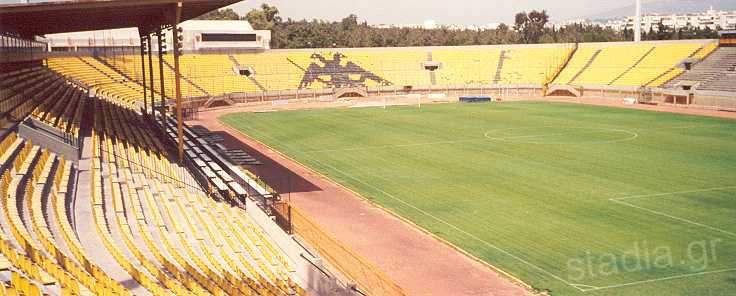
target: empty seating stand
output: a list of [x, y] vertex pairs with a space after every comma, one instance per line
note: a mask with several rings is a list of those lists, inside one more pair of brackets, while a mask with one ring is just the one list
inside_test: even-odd
[[695, 42], [644, 42], [639, 44], [608, 44], [604, 43], [594, 44], [580, 44], [575, 53], [553, 83], [557, 84], [617, 86], [624, 87], [659, 87], [676, 77], [682, 73], [682, 62], [710, 48], [712, 44]]
[[[294, 265], [250, 219], [239, 203], [248, 194], [231, 174], [230, 164], [188, 130], [188, 136], [192, 137], [191, 151], [197, 154], [195, 163], [208, 169], [212, 187], [228, 199], [223, 200], [201, 188], [190, 173], [169, 156], [169, 150], [141, 116], [126, 104], [106, 98], [88, 98], [81, 87], [46, 69], [36, 68], [2, 75], [2, 86], [11, 91], [3, 94], [1, 107], [17, 121], [27, 116], [76, 137], [91, 133], [88, 177], [80, 184], [79, 165], [20, 136], [11, 130], [0, 133], [0, 295], [305, 295], [305, 291], [294, 282]], [[81, 225], [76, 220], [84, 209], [89, 209], [91, 228], [104, 251], [90, 249], [89, 241], [80, 239], [90, 235], [77, 232]], [[85, 206], [77, 205], [79, 191], [87, 189], [89, 197]], [[91, 116], [83, 116], [88, 106], [93, 111]], [[87, 118], [92, 119], [89, 124], [82, 122]]]
[[66, 199], [70, 193], [69, 186], [69, 178], [72, 168], [69, 162], [30, 142], [19, 138], [15, 134], [11, 134], [3, 140], [3, 145], [9, 147], [1, 157], [7, 163], [13, 163], [3, 167], [0, 185], [0, 197], [2, 197], [3, 212], [0, 216], [0, 252], [10, 262], [12, 272], [28, 282], [21, 290], [25, 290], [28, 295], [41, 295], [35, 293], [67, 295], [92, 295], [112, 291], [125, 296], [125, 292], [118, 283], [111, 281], [100, 273], [92, 274], [93, 266], [81, 266], [78, 260], [60, 239], [51, 233], [60, 233], [61, 223], [47, 211], [51, 208], [44, 205], [43, 200]]
[[679, 83], [685, 81], [699, 83], [698, 89], [716, 91], [736, 91], [736, 71], [733, 70], [736, 68], [736, 47], [720, 47], [714, 51], [704, 60], [694, 65], [691, 70], [687, 71], [680, 76], [667, 83], [665, 87], [675, 87]]
[[[193, 162], [205, 168], [213, 190], [226, 195], [232, 202], [221, 200], [206, 190], [202, 190], [189, 172], [167, 157], [166, 143], [159, 142], [154, 129], [146, 129], [141, 115], [103, 100], [95, 100], [93, 167], [94, 167], [92, 208], [99, 224], [97, 228], [109, 251], [139, 282], [153, 293], [162, 292], [227, 295], [291, 295], [304, 290], [295, 285], [292, 279], [293, 266], [252, 222], [239, 205], [236, 191], [245, 196], [245, 190], [236, 183], [209, 148], [189, 142], [189, 152], [198, 154]], [[187, 129], [187, 135], [198, 143], [196, 135]]]
[[[207, 181], [209, 185], [210, 190], [219, 192], [222, 196], [228, 197], [234, 201], [245, 202], [247, 196], [247, 192], [244, 187], [246, 178], [237, 166], [228, 160], [204, 139], [185, 125], [184, 128], [184, 148], [187, 159], [192, 163], [194, 168], [200, 171]], [[178, 140], [178, 135], [175, 130], [176, 121], [172, 118], [167, 116], [167, 120], [169, 123], [167, 133], [170, 140], [175, 144]]]

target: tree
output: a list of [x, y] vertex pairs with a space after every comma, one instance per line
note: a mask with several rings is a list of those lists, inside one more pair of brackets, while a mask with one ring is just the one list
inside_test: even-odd
[[207, 13], [196, 18], [196, 19], [201, 20], [239, 20], [240, 16], [234, 10], [230, 8], [225, 8], [227, 9], [215, 10]]
[[[257, 29], [267, 29], [272, 31], [271, 48], [387, 47], [481, 45], [527, 43], [552, 43], [607, 42], [631, 40], [634, 30], [628, 29], [620, 31], [595, 25], [573, 24], [560, 27], [546, 28], [549, 18], [545, 11], [522, 12], [516, 16], [516, 21], [512, 30], [507, 24], [500, 24], [497, 28], [477, 30], [465, 29], [456, 30], [441, 26], [435, 29], [411, 28], [378, 28], [359, 21], [359, 16], [351, 14], [337, 22], [317, 19], [308, 20], [280, 19], [277, 7], [263, 5], [244, 16]], [[685, 28], [678, 31], [671, 28], [659, 26], [659, 28], [652, 27], [643, 35], [643, 39], [672, 38], [684, 39], [705, 38], [717, 38], [717, 32], [709, 29], [702, 30], [694, 27]]]
[[254, 29], [259, 30], [271, 30], [278, 24], [283, 21], [279, 15], [279, 11], [277, 7], [269, 5], [265, 3], [261, 5], [260, 9], [254, 9], [247, 13], [244, 18], [252, 25]]
[[672, 32], [669, 32], [669, 28], [663, 24], [663, 23], [660, 19], [660, 21], [657, 25], [657, 32], [656, 39], [659, 40], [665, 40], [672, 39]]
[[[642, 39], [647, 40], [652, 40], [656, 39], [656, 32], [654, 32], [654, 30], [653, 26], [654, 25], [650, 26], [649, 31], [646, 35], [642, 36]], [[644, 34], [643, 32], [642, 34]]]
[[347, 31], [352, 31], [357, 29], [358, 27], [358, 19], [357, 15], [353, 14], [350, 14], [350, 15], [342, 19], [341, 24], [342, 30]]
[[533, 10], [530, 12], [521, 12], [516, 14], [515, 19], [515, 29], [522, 34], [523, 41], [528, 44], [538, 43], [541, 36], [543, 35], [545, 26], [549, 20], [546, 10], [539, 11]]

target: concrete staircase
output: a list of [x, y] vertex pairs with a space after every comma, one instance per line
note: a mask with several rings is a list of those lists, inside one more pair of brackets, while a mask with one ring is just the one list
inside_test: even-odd
[[730, 71], [730, 73], [719, 75], [718, 78], [710, 81], [706, 84], [700, 86], [698, 89], [705, 90], [715, 91], [719, 91], [736, 92], [736, 71]]
[[502, 50], [499, 57], [499, 60], [495, 75], [494, 76], [493, 83], [496, 84], [500, 83], [500, 82], [502, 78], [502, 71], [504, 63], [505, 57], [505, 50]]
[[628, 73], [638, 66], [641, 62], [655, 50], [655, 47], [651, 47], [645, 54], [638, 59], [636, 63], [627, 69], [617, 77], [608, 84], [610, 85], [612, 84], [623, 77]]
[[[184, 82], [189, 84], [207, 96], [211, 96], [211, 94], [204, 89], [189, 78], [182, 74], [181, 77]], [[164, 60], [163, 59], [163, 63], [170, 69], [172, 73], [175, 73], [175, 68], [168, 61]]]
[[[257, 86], [262, 92], [266, 92], [267, 90], [260, 82], [253, 77], [251, 76], [246, 77]], [[238, 68], [242, 67], [241, 66], [241, 65], [237, 59], [232, 55], [228, 55], [228, 57], [233, 64]]]
[[572, 84], [582, 73], [586, 71], [595, 60], [602, 51], [602, 49], [598, 49], [593, 55], [581, 69], [571, 79], [566, 83], [568, 84]]
[[736, 47], [720, 47], [707, 58], [701, 62], [693, 66], [693, 68], [685, 73], [665, 84], [666, 88], [675, 87], [679, 82], [688, 81], [700, 82], [698, 89], [705, 90], [730, 91], [736, 91], [736, 71], [733, 70], [736, 65]]

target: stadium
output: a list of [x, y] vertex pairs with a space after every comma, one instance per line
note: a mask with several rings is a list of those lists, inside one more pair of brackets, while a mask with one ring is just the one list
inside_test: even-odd
[[[271, 49], [272, 31], [255, 29], [245, 21], [196, 20], [200, 16], [241, 1], [234, 0], [108, 0], [0, 4], [0, 295], [671, 295], [734, 295], [736, 290], [736, 31], [720, 30], [717, 39], [641, 41], [638, 33], [633, 41], [402, 47]], [[89, 31], [110, 31], [100, 38]]]

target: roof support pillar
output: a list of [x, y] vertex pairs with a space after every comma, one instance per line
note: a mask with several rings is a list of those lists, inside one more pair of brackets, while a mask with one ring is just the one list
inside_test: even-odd
[[179, 23], [181, 20], [183, 2], [179, 1], [176, 6], [175, 11], [175, 20], [172, 28], [174, 63], [175, 81], [176, 103], [177, 124], [178, 144], [178, 153], [180, 161], [184, 159], [184, 148], [182, 108], [180, 63], [179, 58], [181, 51], [181, 32], [179, 32]]
[[163, 131], [165, 135], [167, 132], [166, 109], [166, 99], [165, 84], [164, 65], [163, 63], [164, 53], [163, 49], [164, 45], [164, 36], [163, 29], [159, 28], [156, 32], [158, 43], [158, 54], [159, 76], [160, 90], [161, 104], [159, 108], [160, 115], [161, 115]]
[[155, 90], [153, 61], [152, 60], [152, 48], [153, 38], [151, 33], [149, 31], [146, 38], [147, 42], [148, 64], [148, 72], [149, 76], [150, 88], [149, 86], [150, 92], [151, 112], [155, 122]]
[[143, 113], [146, 114], [148, 113], [148, 98], [147, 100], [148, 94], [147, 85], [145, 57], [146, 53], [146, 45], [148, 42], [146, 38], [143, 34], [140, 34], [140, 44], [141, 66], [141, 78], [143, 86], [144, 100], [144, 106]]

